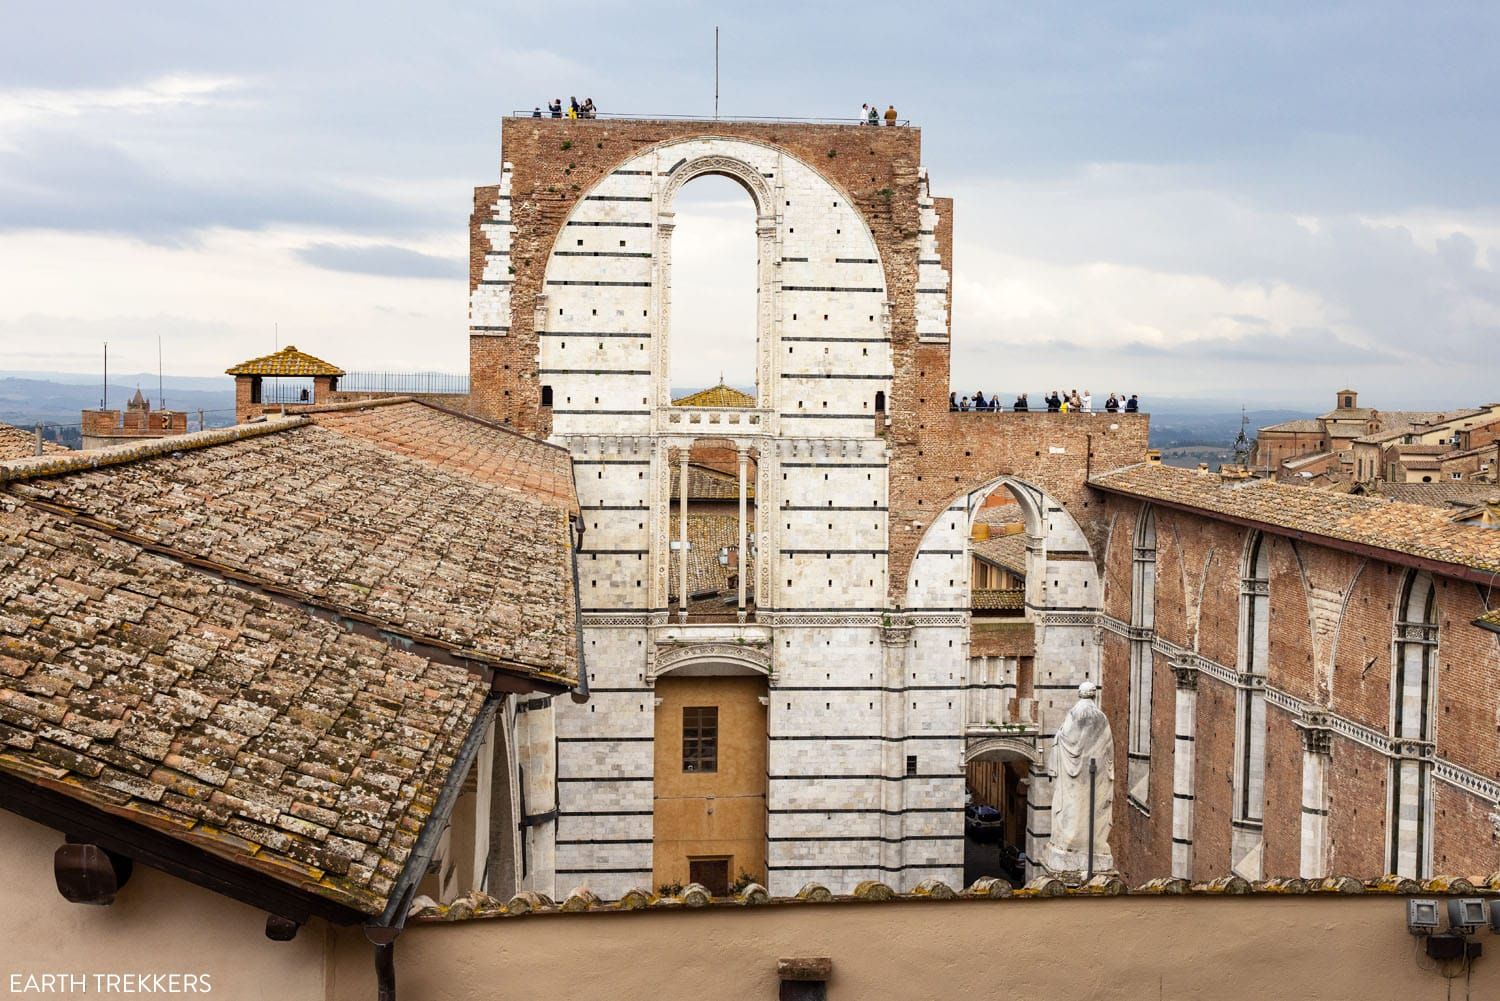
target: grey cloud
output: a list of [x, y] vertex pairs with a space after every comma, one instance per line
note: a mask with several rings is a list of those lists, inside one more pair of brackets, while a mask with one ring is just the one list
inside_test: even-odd
[[389, 244], [362, 246], [326, 242], [307, 245], [297, 250], [297, 256], [306, 263], [329, 270], [389, 277], [425, 279], [460, 279], [466, 274], [467, 262], [461, 259], [432, 255]]
[[462, 199], [456, 195], [452, 212], [447, 214], [344, 189], [319, 180], [198, 176], [172, 172], [147, 164], [114, 145], [54, 132], [31, 132], [22, 146], [0, 152], [0, 230], [43, 229], [123, 233], [153, 242], [176, 243], [192, 242], [194, 232], [215, 227], [257, 229], [279, 223], [328, 226], [354, 231], [413, 231], [460, 224]]

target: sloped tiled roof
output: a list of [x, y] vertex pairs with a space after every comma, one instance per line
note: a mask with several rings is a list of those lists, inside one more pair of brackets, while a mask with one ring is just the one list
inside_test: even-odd
[[[28, 431], [0, 422], [0, 461], [36, 455], [34, 431]], [[43, 453], [66, 452], [70, 450], [57, 443], [43, 440]]]
[[261, 875], [366, 914], [379, 915], [484, 701], [486, 685], [461, 667], [442, 665], [351, 632], [269, 595], [181, 563], [17, 496], [0, 492], [0, 773], [160, 832]]
[[1307, 418], [1303, 419], [1294, 419], [1259, 428], [1258, 432], [1316, 433], [1322, 430], [1322, 423], [1317, 418]]
[[1273, 528], [1282, 528], [1488, 572], [1500, 572], [1500, 532], [1454, 524], [1446, 512], [1434, 508], [1361, 496], [1301, 488], [1268, 480], [1226, 480], [1217, 475], [1153, 464], [1140, 464], [1097, 476], [1088, 481], [1094, 488], [1247, 520]]
[[[737, 546], [738, 532], [738, 516], [734, 515], [694, 512], [690, 503], [688, 511], [688, 530], [690, 545], [688, 556], [689, 596], [711, 592], [721, 592], [727, 589], [729, 576], [737, 571], [737, 561], [731, 566], [721, 566], [718, 561], [720, 549]], [[679, 585], [677, 553], [673, 552], [669, 587], [675, 597]], [[678, 517], [674, 511], [670, 519], [670, 539], [678, 539]], [[754, 578], [754, 559], [747, 553], [747, 583]], [[746, 530], [753, 530], [753, 520]]]
[[1368, 496], [1379, 496], [1401, 502], [1441, 508], [1451, 508], [1457, 506], [1469, 506], [1482, 503], [1491, 497], [1500, 496], [1500, 485], [1459, 481], [1424, 483], [1395, 483], [1384, 481], [1375, 481], [1360, 486], [1358, 491]]
[[394, 401], [384, 406], [341, 406], [303, 411], [317, 424], [345, 435], [368, 440], [387, 450], [429, 462], [480, 481], [515, 489], [543, 500], [561, 503], [573, 511], [578, 510], [570, 455], [566, 449], [525, 436], [502, 426], [416, 402]]
[[1476, 619], [1474, 624], [1478, 625], [1496, 632], [1500, 632], [1500, 609], [1496, 609], [1488, 612]]
[[[125, 447], [104, 452], [112, 464], [90, 469], [94, 453], [71, 453], [80, 459], [10, 464], [10, 492], [90, 518], [109, 531], [279, 590], [319, 608], [380, 624], [383, 629], [501, 670], [567, 686], [577, 683], [576, 610], [569, 515], [577, 500], [545, 496], [523, 480], [509, 481], [504, 464], [484, 465], [480, 477], [469, 470], [475, 463], [436, 447], [430, 455], [390, 430], [397, 425], [382, 406], [344, 410], [369, 416], [373, 424], [356, 434], [344, 419], [318, 424], [327, 414], [176, 437], [154, 449]], [[439, 443], [455, 437], [454, 416], [419, 403], [399, 403], [399, 427], [408, 434], [425, 421]], [[517, 448], [515, 435], [474, 422], [472, 432], [501, 452]], [[532, 442], [539, 458], [556, 450]]]
[[[737, 501], [739, 494], [738, 474], [731, 474], [694, 463], [690, 463], [688, 484], [690, 508], [692, 501], [722, 500]], [[680, 496], [680, 476], [674, 471], [671, 480], [671, 496], [674, 500]], [[747, 475], [746, 490], [747, 500], [754, 500], [754, 476], [752, 472]]]
[[345, 372], [332, 364], [289, 345], [275, 353], [246, 361], [226, 370], [226, 374], [236, 376], [298, 377], [329, 376], [343, 376]]
[[1027, 537], [1024, 533], [995, 537], [985, 540], [971, 540], [969, 549], [973, 555], [1003, 568], [1018, 576], [1024, 576], [1026, 572], [1026, 555]]
[[756, 402], [755, 397], [721, 383], [716, 386], [673, 400], [673, 406], [692, 407], [754, 408]]

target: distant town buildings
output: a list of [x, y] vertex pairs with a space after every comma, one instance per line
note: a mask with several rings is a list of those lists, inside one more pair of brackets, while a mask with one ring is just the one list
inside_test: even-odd
[[138, 387], [123, 412], [113, 409], [95, 409], [82, 411], [82, 449], [92, 449], [158, 439], [188, 433], [188, 415], [184, 412], [167, 409], [153, 410], [148, 399]]
[[1316, 418], [1294, 420], [1260, 428], [1250, 464], [1256, 471], [1284, 482], [1346, 490], [1361, 485], [1378, 493], [1378, 484], [1495, 484], [1500, 464], [1500, 402], [1445, 412], [1385, 411], [1359, 406], [1357, 392], [1346, 388], [1337, 393], [1336, 408]]

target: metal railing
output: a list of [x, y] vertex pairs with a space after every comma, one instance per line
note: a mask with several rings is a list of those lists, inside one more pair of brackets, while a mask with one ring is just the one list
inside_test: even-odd
[[470, 392], [469, 374], [434, 372], [388, 372], [354, 371], [341, 376], [337, 382], [337, 388], [340, 392], [439, 395], [464, 395]]
[[274, 377], [267, 377], [262, 380], [257, 403], [262, 404], [304, 404], [314, 402], [314, 384], [312, 378]]
[[[826, 118], [740, 115], [652, 114], [606, 112], [595, 112], [588, 117], [574, 120], [645, 120], [780, 124], [808, 124], [859, 125], [870, 127], [867, 121], [857, 118], [830, 117]], [[539, 116], [532, 110], [516, 110], [511, 112], [509, 118], [539, 118], [548, 119], [553, 117], [544, 105]], [[897, 119], [897, 127], [910, 127], [910, 119]], [[879, 127], [885, 127], [882, 111]], [[559, 120], [567, 120], [566, 109]]]

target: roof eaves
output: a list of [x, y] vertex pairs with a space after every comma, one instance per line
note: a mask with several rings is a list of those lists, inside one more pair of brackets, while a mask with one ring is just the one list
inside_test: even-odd
[[141, 822], [127, 810], [87, 798], [85, 790], [41, 774], [10, 755], [0, 754], [0, 801], [2, 808], [73, 837], [81, 839], [262, 910], [303, 923], [313, 916], [344, 925], [362, 923], [376, 910], [363, 896], [307, 879], [294, 881], [291, 869], [282, 878], [261, 866], [246, 866], [226, 854], [212, 850], [212, 842], [162, 830]]

